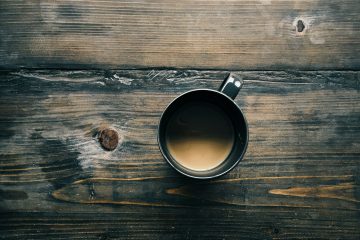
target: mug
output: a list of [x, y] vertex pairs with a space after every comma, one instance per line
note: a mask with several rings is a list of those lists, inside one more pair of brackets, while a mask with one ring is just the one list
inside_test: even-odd
[[[221, 85], [218, 91], [209, 89], [197, 89], [186, 92], [174, 99], [165, 109], [160, 119], [158, 129], [158, 142], [161, 153], [170, 166], [180, 173], [188, 177], [198, 179], [209, 179], [221, 176], [233, 169], [244, 157], [247, 147], [249, 138], [248, 125], [245, 116], [237, 104], [233, 101], [244, 83], [242, 79], [233, 73], [229, 73]], [[225, 114], [231, 125], [233, 143], [226, 158], [222, 160], [220, 164], [210, 169], [200, 170], [189, 168], [180, 163], [171, 153], [168, 141], [169, 137], [168, 136], [171, 132], [168, 127], [172, 118], [184, 105], [189, 106], [198, 104], [199, 103], [210, 104], [221, 110], [223, 114]], [[202, 127], [198, 123], [196, 127]], [[190, 110], [189, 114], [192, 114]], [[207, 119], [201, 119], [205, 121]], [[211, 119], [208, 119], [211, 123]]]

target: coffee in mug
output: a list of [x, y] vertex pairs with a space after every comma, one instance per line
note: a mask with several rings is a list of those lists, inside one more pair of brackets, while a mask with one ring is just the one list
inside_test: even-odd
[[169, 120], [166, 131], [166, 142], [170, 155], [180, 164], [187, 168], [198, 171], [203, 171], [213, 169], [222, 163], [228, 156], [232, 149], [234, 141], [234, 130], [231, 121], [224, 111], [214, 104], [200, 101], [186, 104], [180, 108], [173, 114]]

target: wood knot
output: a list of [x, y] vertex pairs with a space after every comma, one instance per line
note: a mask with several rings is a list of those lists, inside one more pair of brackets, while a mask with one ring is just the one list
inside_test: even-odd
[[280, 230], [278, 228], [274, 227], [272, 229], [272, 234], [276, 235], [280, 233]]
[[297, 23], [296, 28], [298, 33], [299, 32], [303, 32], [303, 31], [305, 28], [305, 26], [302, 20], [298, 20]]
[[119, 141], [119, 137], [117, 132], [115, 130], [111, 129], [107, 128], [109, 129], [100, 130], [102, 131], [99, 134], [98, 139], [101, 146], [106, 150], [110, 151], [114, 150], [117, 146]]
[[275, 237], [280, 234], [280, 229], [274, 226], [269, 226], [266, 230], [267, 233], [272, 236]]

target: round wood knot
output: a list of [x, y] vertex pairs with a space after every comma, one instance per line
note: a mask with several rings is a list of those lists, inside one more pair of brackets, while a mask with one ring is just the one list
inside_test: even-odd
[[111, 129], [103, 129], [99, 134], [99, 135], [98, 139], [102, 147], [106, 150], [110, 151], [114, 150], [117, 146], [119, 141], [119, 137], [117, 132], [115, 130]]
[[296, 27], [298, 32], [303, 32], [303, 31], [305, 28], [304, 22], [302, 20], [298, 20], [297, 25]]

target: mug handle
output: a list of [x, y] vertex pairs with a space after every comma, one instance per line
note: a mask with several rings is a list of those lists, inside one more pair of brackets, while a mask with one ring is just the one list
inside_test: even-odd
[[242, 87], [244, 83], [243, 79], [235, 74], [231, 72], [230, 72], [224, 80], [219, 89], [219, 91], [230, 97], [230, 98], [234, 100], [237, 95], [239, 91]]

